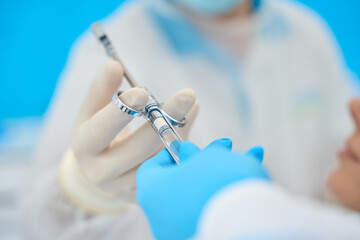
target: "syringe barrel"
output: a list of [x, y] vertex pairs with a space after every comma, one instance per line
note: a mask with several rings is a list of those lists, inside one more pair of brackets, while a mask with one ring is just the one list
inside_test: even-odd
[[182, 142], [181, 138], [180, 137], [175, 131], [172, 125], [171, 124], [162, 113], [160, 109], [156, 108], [155, 109], [151, 109], [148, 113], [147, 118], [150, 123], [159, 136], [161, 140], [172, 157], [177, 164], [179, 164], [179, 149]]

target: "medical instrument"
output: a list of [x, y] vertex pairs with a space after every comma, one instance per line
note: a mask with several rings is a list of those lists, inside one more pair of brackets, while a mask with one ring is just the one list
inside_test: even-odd
[[[179, 165], [179, 150], [182, 140], [178, 133], [175, 131], [174, 127], [182, 127], [186, 124], [187, 120], [186, 118], [180, 121], [173, 118], [162, 109], [161, 105], [154, 96], [147, 88], [143, 87], [147, 92], [149, 96], [149, 101], [143, 110], [139, 111], [135, 110], [123, 103], [119, 98], [123, 91], [116, 91], [112, 98], [113, 103], [122, 111], [132, 116], [137, 117], [144, 116], [153, 128], [163, 143], [173, 159]], [[91, 25], [94, 34], [99, 40], [105, 48], [107, 54], [113, 59], [121, 64], [124, 70], [124, 76], [131, 87], [140, 87], [140, 86], [129, 73], [122, 62], [110, 40], [103, 29], [100, 23], [96, 22]]]

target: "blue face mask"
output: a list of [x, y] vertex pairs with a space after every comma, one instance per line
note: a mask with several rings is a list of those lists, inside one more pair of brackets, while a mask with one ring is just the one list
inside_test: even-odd
[[241, 4], [247, 0], [168, 0], [168, 1], [180, 4], [188, 8], [198, 12], [206, 14], [217, 15], [227, 13], [229, 12], [237, 6]]

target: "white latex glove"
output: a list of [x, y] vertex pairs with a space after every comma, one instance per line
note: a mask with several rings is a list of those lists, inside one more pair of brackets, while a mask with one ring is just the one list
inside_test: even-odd
[[[115, 214], [126, 210], [129, 204], [135, 204], [136, 172], [140, 164], [158, 152], [162, 147], [162, 143], [148, 122], [132, 133], [126, 127], [133, 117], [119, 110], [111, 101], [111, 97], [121, 83], [124, 71], [119, 63], [113, 61], [108, 63], [102, 75], [94, 81], [79, 115], [75, 125], [71, 147], [64, 157], [59, 174], [59, 181], [62, 191], [69, 201], [85, 211], [96, 214]], [[182, 120], [186, 114], [188, 121], [187, 125], [178, 131], [181, 136], [185, 138], [195, 118], [199, 106], [195, 101], [195, 93], [190, 89], [184, 89], [174, 94], [163, 106], [164, 110], [175, 119]], [[140, 88], [131, 88], [119, 96], [120, 100], [128, 106], [137, 110], [143, 109], [149, 99], [145, 90]]]

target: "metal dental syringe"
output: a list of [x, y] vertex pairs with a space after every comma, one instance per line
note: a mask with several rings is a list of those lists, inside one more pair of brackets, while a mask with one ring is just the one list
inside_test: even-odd
[[[149, 96], [149, 100], [145, 108], [141, 111], [137, 111], [130, 108], [120, 101], [119, 96], [123, 91], [118, 91], [114, 93], [113, 97], [113, 101], [120, 109], [122, 105], [123, 106], [138, 114], [132, 114], [135, 116], [144, 116], [152, 126], [154, 130], [157, 134], [176, 163], [179, 164], [179, 150], [182, 140], [178, 133], [175, 131], [174, 127], [181, 127], [185, 125], [187, 121], [185, 117], [181, 122], [173, 118], [164, 111], [161, 106], [157, 100], [150, 92], [147, 88], [144, 88], [147, 92]], [[129, 73], [119, 57], [116, 51], [108, 37], [99, 23], [95, 21], [91, 27], [95, 35], [99, 40], [102, 44], [106, 50], [107, 54], [113, 59], [121, 64], [124, 70], [124, 77], [128, 82], [131, 87], [140, 87], [139, 85]]]

